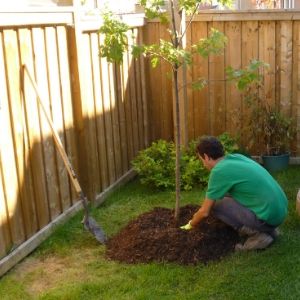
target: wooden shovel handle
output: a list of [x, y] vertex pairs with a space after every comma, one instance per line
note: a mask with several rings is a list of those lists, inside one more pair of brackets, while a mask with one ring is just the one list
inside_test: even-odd
[[52, 132], [55, 143], [64, 163], [76, 191], [80, 196], [85, 204], [85, 198], [84, 196], [76, 175], [67, 155], [65, 151], [62, 143], [59, 136], [54, 127], [54, 125], [43, 103], [42, 97], [38, 89], [37, 85], [29, 71], [26, 65], [24, 63], [23, 67], [24, 71], [24, 75], [26, 72], [34, 89], [38, 99], [38, 103], [39, 103], [50, 127]]

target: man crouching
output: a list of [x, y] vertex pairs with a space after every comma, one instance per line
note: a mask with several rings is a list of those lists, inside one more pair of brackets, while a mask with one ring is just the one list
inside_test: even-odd
[[207, 169], [211, 171], [205, 198], [201, 207], [193, 216], [189, 223], [180, 228], [188, 230], [196, 226], [213, 211], [215, 216], [238, 231], [242, 235], [247, 236], [246, 241], [242, 244], [237, 244], [234, 248], [238, 251], [264, 249], [273, 243], [278, 234], [277, 228], [284, 220], [287, 214], [287, 199], [285, 194], [274, 178], [270, 175], [268, 171], [255, 161], [240, 154], [232, 154], [224, 155], [224, 150], [220, 141], [214, 137], [204, 137], [197, 146], [197, 155]]

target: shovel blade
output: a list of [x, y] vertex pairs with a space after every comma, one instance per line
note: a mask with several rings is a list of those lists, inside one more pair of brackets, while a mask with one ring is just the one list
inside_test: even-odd
[[92, 217], [86, 217], [83, 222], [85, 229], [91, 232], [100, 243], [105, 244], [107, 240], [106, 236], [103, 230]]

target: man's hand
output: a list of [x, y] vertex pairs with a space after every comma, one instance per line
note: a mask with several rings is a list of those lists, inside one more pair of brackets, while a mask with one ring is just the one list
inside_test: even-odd
[[194, 227], [191, 225], [191, 221], [190, 221], [185, 225], [181, 226], [180, 229], [185, 230], [190, 230]]

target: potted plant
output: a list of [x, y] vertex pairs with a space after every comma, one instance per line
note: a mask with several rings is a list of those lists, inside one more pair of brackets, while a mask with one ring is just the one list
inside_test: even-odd
[[255, 148], [261, 156], [264, 167], [271, 172], [280, 170], [286, 168], [289, 162], [291, 140], [295, 137], [296, 131], [296, 124], [294, 118], [282, 112], [274, 105], [269, 104], [268, 100], [264, 91], [263, 81], [259, 69], [268, 67], [266, 63], [256, 60], [252, 60], [249, 66], [244, 70], [234, 70], [230, 67], [227, 71], [229, 78], [237, 81], [237, 88], [243, 92], [244, 97], [249, 113], [244, 130], [246, 134], [251, 135], [247, 138], [248, 148], [252, 149]]

